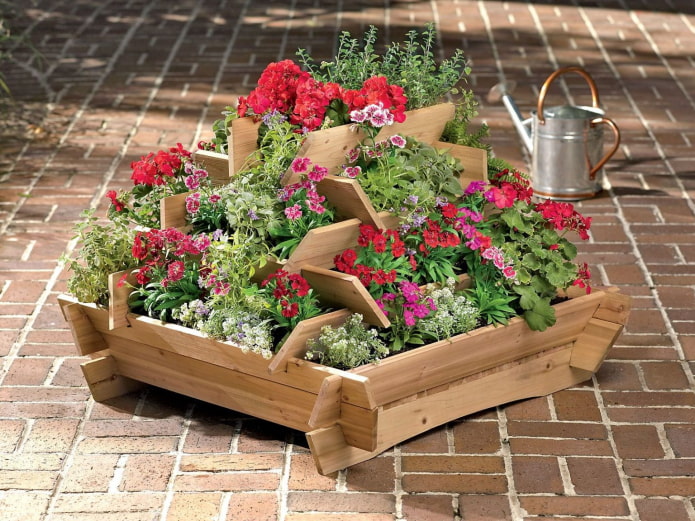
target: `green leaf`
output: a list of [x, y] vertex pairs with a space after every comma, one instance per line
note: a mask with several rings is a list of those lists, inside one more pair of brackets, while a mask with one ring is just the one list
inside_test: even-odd
[[549, 299], [538, 299], [533, 308], [525, 311], [523, 315], [530, 329], [537, 331], [544, 331], [549, 327], [555, 324], [556, 320], [555, 312], [550, 304]]

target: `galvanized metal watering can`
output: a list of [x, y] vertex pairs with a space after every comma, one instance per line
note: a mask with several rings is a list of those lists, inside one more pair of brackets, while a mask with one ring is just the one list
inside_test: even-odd
[[[541, 88], [536, 111], [532, 111], [530, 118], [524, 119], [509, 93], [511, 89], [509, 84], [496, 84], [487, 96], [490, 101], [502, 100], [510, 115], [525, 147], [532, 156], [531, 176], [534, 193], [543, 198], [562, 200], [579, 200], [592, 197], [601, 191], [602, 168], [618, 149], [620, 142], [620, 133], [617, 126], [599, 107], [599, 95], [594, 81], [584, 69], [573, 66], [559, 69], [549, 76]], [[550, 85], [558, 76], [570, 72], [580, 74], [588, 82], [592, 96], [592, 106], [574, 106], [568, 105], [545, 108], [545, 98]], [[613, 131], [614, 141], [612, 148], [605, 154], [603, 142], [604, 126], [608, 126]]]

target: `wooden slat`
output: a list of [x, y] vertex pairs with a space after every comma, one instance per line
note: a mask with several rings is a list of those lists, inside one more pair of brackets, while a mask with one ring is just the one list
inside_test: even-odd
[[130, 269], [108, 275], [108, 287], [110, 296], [108, 309], [109, 317], [109, 329], [115, 329], [129, 326], [127, 318], [129, 311], [128, 299], [132, 291], [132, 286], [136, 284], [135, 276], [132, 269]]
[[[77, 350], [80, 355], [85, 355], [97, 352], [103, 350], [107, 347], [105, 340], [99, 331], [97, 331], [85, 310], [86, 305], [77, 303], [74, 299], [61, 295], [58, 299], [62, 312], [70, 328]], [[107, 315], [106, 310], [101, 310], [103, 315]], [[91, 306], [96, 309], [95, 305]]]
[[115, 359], [110, 356], [106, 356], [97, 358], [81, 364], [82, 371], [91, 393], [95, 401], [103, 401], [118, 397], [141, 389], [143, 385], [142, 383], [123, 376], [118, 373], [117, 365]]
[[171, 228], [177, 228], [183, 230], [187, 229], [189, 226], [186, 219], [187, 215], [185, 201], [190, 192], [164, 197], [160, 203], [160, 224], [162, 229]]
[[604, 298], [594, 316], [595, 318], [618, 324], [625, 325], [629, 316], [631, 305], [631, 297], [626, 295], [615, 292], [607, 291]]
[[447, 122], [453, 118], [455, 113], [455, 106], [451, 103], [444, 103], [409, 111], [406, 112], [406, 120], [402, 123], [396, 123], [390, 126], [383, 127], [375, 138], [376, 142], [397, 134], [407, 137], [412, 137], [420, 141], [431, 145], [438, 141], [441, 137]]
[[[422, 391], [525, 356], [574, 341], [581, 332], [599, 305], [604, 295], [601, 291], [590, 295], [555, 305], [557, 323], [543, 332], [531, 331], [521, 317], [513, 318], [506, 327], [488, 326], [450, 339], [431, 344], [387, 358], [378, 364], [371, 364], [354, 369], [354, 373], [370, 378], [372, 392], [377, 405], [383, 405], [413, 393]], [[365, 403], [354, 403], [364, 407]]]
[[247, 162], [250, 155], [254, 153], [257, 149], [258, 131], [260, 124], [250, 117], [233, 119], [228, 129], [229, 171], [229, 177], [233, 177]]
[[364, 224], [369, 224], [380, 229], [384, 228], [380, 215], [375, 210], [371, 202], [357, 180], [343, 177], [333, 176], [327, 176], [322, 181], [317, 184], [317, 190], [321, 195], [325, 196], [327, 201], [336, 208], [336, 216], [341, 219], [357, 218]]
[[113, 356], [117, 359], [119, 373], [130, 378], [201, 400], [218, 405], [305, 432], [310, 429], [308, 422], [317, 394], [291, 387], [231, 369], [222, 367], [169, 351], [153, 349], [144, 349], [130, 342], [115, 339], [111, 344]]
[[623, 325], [594, 318], [592, 318], [573, 346], [572, 355], [570, 366], [595, 373], [603, 362], [610, 348], [623, 330]]
[[460, 162], [463, 167], [459, 180], [463, 189], [467, 188], [471, 181], [487, 181], [487, 151], [483, 149], [475, 148], [439, 141], [434, 144], [435, 148], [446, 151]]
[[220, 186], [229, 183], [230, 178], [229, 159], [228, 155], [206, 150], [196, 150], [193, 155], [194, 161], [198, 163], [208, 172], [208, 176], [211, 182], [215, 186]]
[[546, 395], [561, 389], [569, 387], [590, 378], [591, 373], [569, 368], [570, 345], [506, 365], [481, 376], [461, 380], [436, 393], [424, 393], [411, 400], [405, 399], [395, 406], [381, 410], [378, 421], [377, 447], [371, 451], [362, 450], [347, 443], [341, 427], [337, 426], [314, 430], [306, 434], [317, 468], [323, 474], [328, 474], [374, 457], [394, 445], [449, 421], [495, 406], [526, 398]]
[[279, 371], [287, 371], [287, 367], [288, 361], [292, 358], [303, 358], [306, 353], [308, 340], [319, 336], [322, 327], [327, 326], [337, 327], [343, 324], [351, 313], [348, 309], [343, 309], [328, 313], [302, 321], [294, 328], [280, 349], [271, 360], [268, 367], [269, 374], [273, 374]]
[[355, 312], [362, 314], [365, 322], [382, 327], [388, 327], [391, 323], [378, 306], [367, 290], [355, 276], [333, 271], [323, 268], [307, 265], [302, 268], [301, 273], [320, 297], [321, 301], [326, 305], [334, 307], [346, 307]]
[[340, 423], [347, 444], [368, 451], [376, 450], [377, 445], [377, 431], [380, 409], [366, 409], [343, 402], [341, 406], [339, 425]]
[[292, 253], [285, 264], [284, 269], [290, 272], [297, 272], [304, 266], [308, 264], [314, 266], [330, 269], [334, 266], [334, 257], [347, 249], [356, 247], [359, 234], [359, 227], [361, 223], [357, 218], [343, 221], [312, 229], [303, 238], [297, 247]]
[[[342, 165], [346, 163], [346, 154], [358, 145], [365, 135], [353, 125], [342, 125], [337, 127], [319, 130], [308, 133], [305, 140], [297, 153], [297, 157], [308, 157], [313, 163], [328, 169], [329, 174], [336, 174]], [[300, 175], [288, 169], [280, 182], [284, 185], [289, 185], [300, 181]]]
[[317, 397], [308, 422], [309, 426], [313, 429], [333, 425], [337, 423], [340, 418], [341, 406], [341, 399], [342, 379], [340, 375], [335, 374], [325, 378]]

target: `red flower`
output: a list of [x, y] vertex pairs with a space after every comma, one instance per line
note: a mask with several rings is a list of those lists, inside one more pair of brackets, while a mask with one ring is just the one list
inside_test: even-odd
[[173, 262], [168, 266], [167, 271], [167, 276], [171, 282], [175, 282], [181, 280], [183, 277], [185, 269], [184, 263], [179, 260]]
[[458, 213], [458, 209], [455, 205], [451, 203], [447, 203], [441, 208], [441, 212], [444, 217], [450, 219], [457, 217]]
[[111, 190], [106, 193], [106, 197], [110, 199], [111, 203], [115, 208], [116, 212], [121, 212], [125, 207], [125, 206], [122, 202], [118, 200], [117, 196], [117, 192], [115, 190]]

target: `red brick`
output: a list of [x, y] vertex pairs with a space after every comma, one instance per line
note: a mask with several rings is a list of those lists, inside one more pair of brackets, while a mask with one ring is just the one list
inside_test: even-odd
[[221, 507], [222, 499], [222, 494], [218, 492], [209, 492], [207, 493], [183, 493], [175, 494], [169, 507], [166, 519], [169, 521], [208, 521], [212, 519], [217, 519]]
[[592, 391], [585, 391], [566, 390], [553, 394], [553, 400], [555, 407], [557, 418], [562, 421], [588, 421], [601, 422], [601, 415], [595, 398]]
[[85, 492], [107, 492], [114, 475], [117, 464], [119, 459], [119, 455], [109, 455], [91, 454], [89, 455], [76, 455], [65, 475], [61, 485], [61, 490], [66, 493]]
[[165, 491], [174, 467], [175, 460], [174, 456], [159, 454], [154, 455], [148, 454], [136, 454], [127, 456], [121, 482], [119, 485], [119, 490], [130, 492], [147, 491]]
[[680, 496], [691, 497], [695, 496], [695, 476], [687, 477], [670, 477], [644, 478], [640, 477], [630, 478], [630, 487], [634, 494], [646, 496]]
[[518, 422], [514, 421], [507, 424], [507, 431], [510, 437], [532, 437], [588, 439], [601, 440], [607, 439], [607, 431], [604, 425], [593, 423], [559, 422]]
[[192, 474], [182, 474], [176, 477], [175, 488], [178, 491], [189, 492], [202, 492], [219, 490], [234, 491], [269, 490], [273, 490], [277, 488], [279, 484], [280, 477], [278, 473], [266, 472], [246, 472], [216, 473]]
[[468, 454], [493, 454], [498, 452], [501, 447], [499, 432], [499, 428], [497, 422], [486, 422], [464, 422], [456, 424], [453, 429], [454, 442], [455, 448], [457, 453]]
[[227, 521], [275, 521], [279, 519], [278, 514], [278, 498], [277, 493], [253, 493], [237, 493], [232, 495], [228, 507]]
[[666, 425], [665, 428], [667, 438], [677, 457], [695, 457], [695, 425]]
[[[606, 361], [601, 366], [596, 376], [599, 385], [602, 390], [641, 390], [642, 388], [637, 369], [635, 364]], [[613, 358], [617, 350], [612, 350], [609, 355]]]
[[530, 516], [539, 516], [543, 517], [550, 516], [594, 516], [598, 517], [615, 516], [629, 516], [629, 510], [626, 500], [622, 497], [560, 496], [521, 496], [520, 501], [521, 507], [527, 511]]
[[676, 458], [672, 459], [633, 460], [623, 460], [623, 467], [626, 475], [639, 477], [678, 476], [691, 476], [695, 475], [695, 459], [689, 458], [685, 459], [681, 458]]
[[80, 422], [76, 419], [37, 419], [33, 424], [28, 436], [24, 443], [23, 448], [24, 452], [68, 452], [73, 444]]
[[26, 421], [16, 420], [0, 419], [0, 452], [7, 453], [13, 452], [18, 446], [27, 427]]
[[688, 388], [689, 382], [681, 364], [674, 362], [661, 362], [657, 363], [651, 362], [644, 362], [639, 365], [641, 365], [646, 383], [649, 388], [655, 390], [674, 390]]
[[[570, 474], [571, 480], [574, 486], [575, 493], [581, 495], [621, 495], [623, 492], [622, 486], [614, 458], [589, 458], [567, 458], [567, 463]], [[600, 479], [596, 478], [600, 475]]]
[[660, 442], [658, 432], [654, 426], [646, 425], [616, 425], [612, 427], [615, 444], [616, 444], [618, 454], [622, 459], [637, 458], [644, 459], [664, 457], [664, 452]]
[[461, 495], [459, 498], [459, 509], [462, 519], [469, 521], [512, 521], [511, 509], [508, 497], [501, 495]]
[[607, 440], [589, 440], [555, 439], [515, 438], [510, 438], [510, 447], [513, 453], [518, 454], [527, 454], [564, 456], [569, 455], [586, 455], [609, 456], [613, 454], [610, 445]]
[[635, 505], [640, 517], [640, 521], [663, 521], [667, 519], [670, 521], [687, 521], [691, 520], [683, 500], [673, 499], [649, 498], [643, 499], [635, 499]]
[[331, 476], [323, 476], [316, 472], [316, 466], [312, 454], [292, 454], [291, 458], [290, 473], [288, 485], [289, 490], [335, 490], [336, 486], [336, 472]]
[[390, 494], [369, 494], [326, 492], [289, 492], [287, 504], [289, 511], [300, 512], [343, 512], [366, 513], [393, 513], [395, 509], [395, 497]]
[[452, 497], [448, 495], [407, 495], [403, 497], [402, 513], [405, 519], [414, 519], [412, 520], [426, 519], [429, 521], [451, 521], [454, 517], [454, 513]]
[[401, 444], [401, 449], [403, 453], [442, 452], [448, 451], [448, 442], [446, 428], [440, 427], [427, 432], [406, 441]]
[[541, 493], [551, 493], [560, 494], [564, 493], [564, 487], [557, 458], [551, 457], [517, 456], [513, 456], [512, 461], [512, 466], [514, 478], [517, 491], [522, 494]]
[[405, 473], [412, 472], [441, 473], [505, 473], [504, 461], [501, 456], [469, 456], [451, 455], [431, 454], [433, 455], [413, 456], [408, 456], [404, 455], [401, 460], [401, 471]]
[[504, 408], [508, 420], [551, 420], [550, 410], [548, 405], [548, 401], [546, 397], [543, 397], [521, 401], [507, 405]]
[[402, 479], [402, 487], [404, 491], [411, 493], [435, 492], [460, 493], [485, 494], [497, 494], [504, 493], [507, 489], [507, 481], [506, 476], [502, 475], [488, 474], [479, 475], [471, 474], [405, 474]]
[[369, 460], [351, 467], [347, 471], [347, 479], [346, 483], [348, 490], [367, 490], [375, 492], [390, 492], [394, 490], [395, 474], [394, 461], [393, 457], [388, 455]]

